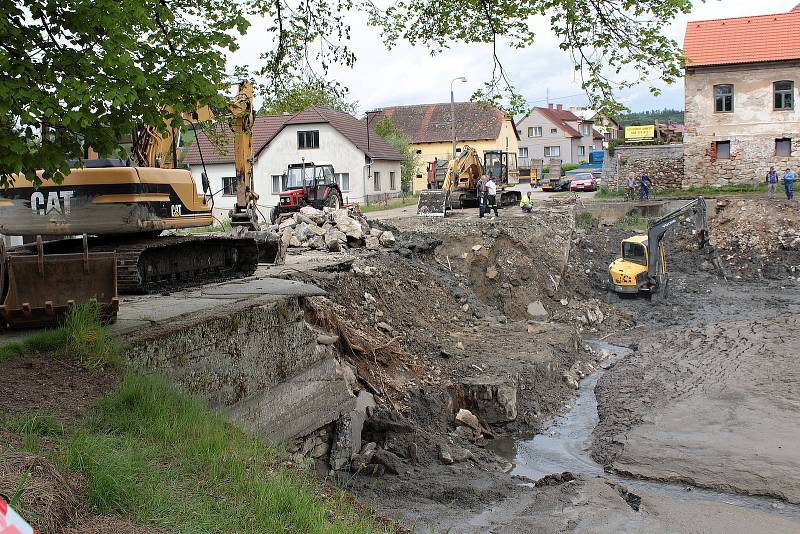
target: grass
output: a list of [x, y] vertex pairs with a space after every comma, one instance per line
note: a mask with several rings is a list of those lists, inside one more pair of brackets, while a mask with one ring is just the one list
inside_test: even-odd
[[63, 455], [67, 467], [81, 471], [86, 477], [89, 502], [93, 512], [101, 514], [115, 513], [127, 516], [140, 524], [165, 528], [172, 532], [261, 532], [348, 533], [377, 531], [373, 518], [357, 510], [351, 500], [337, 490], [330, 490], [324, 498], [317, 485], [303, 473], [276, 467], [277, 453], [256, 439], [240, 431], [206, 408], [202, 403], [185, 397], [163, 379], [156, 376], [130, 372], [125, 375], [119, 391], [101, 400], [95, 413], [71, 438]]
[[[352, 533], [393, 531], [384, 527], [346, 492], [324, 486], [302, 471], [281, 467], [279, 453], [228, 423], [221, 415], [209, 410], [204, 402], [186, 397], [162, 377], [128, 369], [116, 391], [98, 401], [95, 411], [75, 427], [66, 429], [54, 416], [29, 414], [0, 419], [0, 429], [21, 436], [21, 448], [31, 453], [48, 454], [62, 466], [82, 473], [86, 481], [89, 510], [97, 514], [120, 514], [141, 525], [165, 528], [170, 532], [291, 533]], [[97, 307], [85, 305], [73, 307], [62, 328], [33, 335], [18, 343], [2, 348], [7, 356], [39, 351], [59, 356], [71, 351], [89, 369], [116, 361], [121, 349], [106, 333], [99, 320]], [[41, 441], [46, 438], [48, 447], [42, 453]]]
[[210, 226], [191, 228], [184, 230], [188, 233], [203, 233], [222, 232], [226, 232], [232, 229], [232, 225], [230, 219], [226, 219], [217, 224]]
[[617, 230], [632, 230], [647, 231], [649, 224], [649, 219], [633, 215], [629, 215], [621, 217], [613, 224], [613, 228]]
[[87, 369], [97, 369], [120, 361], [118, 342], [108, 335], [100, 320], [100, 305], [93, 301], [88, 303], [73, 306], [65, 317], [63, 326], [58, 328], [35, 333], [18, 342], [13, 342], [0, 346], [0, 361], [23, 354], [34, 353], [50, 353], [57, 356], [72, 355]]
[[577, 227], [586, 230], [590, 230], [593, 226], [595, 220], [592, 214], [588, 212], [583, 212], [576, 215], [576, 223]]
[[387, 202], [381, 202], [369, 204], [364, 204], [360, 205], [360, 210], [362, 213], [366, 213], [391, 209], [403, 207], [411, 205], [416, 205], [418, 201], [418, 194], [404, 197]]
[[[708, 186], [684, 188], [672, 188], [660, 189], [656, 191], [658, 197], [681, 196], [714, 196], [730, 194], [766, 194], [766, 184], [762, 183], [757, 185], [743, 184], [731, 184], [719, 187]], [[625, 194], [624, 188], [615, 191], [603, 186], [596, 195], [597, 198], [623, 198]]]

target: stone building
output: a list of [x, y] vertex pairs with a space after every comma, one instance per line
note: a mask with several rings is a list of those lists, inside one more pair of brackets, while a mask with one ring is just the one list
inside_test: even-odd
[[771, 164], [780, 170], [790, 167], [796, 170], [800, 165], [800, 109], [796, 106], [800, 81], [800, 11], [799, 4], [791, 12], [779, 14], [693, 22], [688, 22], [684, 46], [686, 59], [685, 92], [685, 115], [686, 129], [684, 137], [685, 171], [684, 186], [757, 182], [762, 180]]
[[683, 187], [684, 159], [683, 146], [679, 144], [660, 145], [618, 146], [615, 150], [613, 157], [609, 158], [603, 168], [603, 184], [613, 190], [622, 188], [626, 178], [631, 178], [638, 184], [639, 178], [646, 174], [651, 178], [654, 189], [659, 190], [670, 188], [679, 188]]

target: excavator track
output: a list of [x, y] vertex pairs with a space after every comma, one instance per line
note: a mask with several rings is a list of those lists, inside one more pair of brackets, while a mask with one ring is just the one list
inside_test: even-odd
[[[108, 238], [93, 240], [90, 245], [90, 252], [116, 252], [117, 262], [117, 291], [122, 294], [138, 294], [155, 293], [199, 285], [210, 282], [242, 277], [252, 275], [259, 263], [259, 252], [256, 240], [252, 237], [221, 234], [193, 234], [184, 236], [171, 236], [140, 238], [121, 238], [113, 241]], [[45, 251], [53, 253], [69, 252], [79, 240], [68, 239], [45, 243]]]

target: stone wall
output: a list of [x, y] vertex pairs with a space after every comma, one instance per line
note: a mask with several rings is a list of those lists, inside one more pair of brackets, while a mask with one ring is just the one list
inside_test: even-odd
[[654, 187], [658, 190], [666, 188], [679, 188], [683, 186], [684, 161], [683, 146], [679, 144], [671, 145], [653, 145], [647, 146], [617, 147], [612, 160], [605, 166], [612, 170], [603, 176], [608, 187], [613, 190], [623, 187], [624, 180], [628, 177], [638, 180], [643, 174], [647, 174], [652, 179]]

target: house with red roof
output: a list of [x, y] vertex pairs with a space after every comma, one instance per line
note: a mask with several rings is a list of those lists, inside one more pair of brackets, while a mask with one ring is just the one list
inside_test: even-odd
[[402, 132], [418, 155], [419, 163], [413, 186], [415, 191], [427, 188], [427, 165], [436, 159], [448, 160], [453, 158], [452, 140], [453, 136], [452, 125], [455, 124], [456, 146], [457, 156], [462, 146], [467, 145], [475, 149], [482, 159], [485, 150], [500, 150], [517, 154], [518, 138], [514, 120], [501, 110], [493, 106], [480, 102], [455, 102], [451, 113], [450, 103], [425, 104], [387, 107], [377, 111], [368, 113], [370, 124], [375, 124], [387, 117], [398, 130]]
[[780, 170], [800, 168], [800, 109], [797, 104], [800, 73], [800, 4], [789, 12], [767, 15], [688, 22], [684, 44], [685, 78], [684, 186], [735, 183], [761, 182], [772, 164]]
[[[399, 196], [401, 191], [401, 166], [404, 156], [366, 127], [366, 123], [348, 114], [324, 107], [313, 107], [294, 115], [256, 116], [253, 128], [254, 180], [256, 192], [259, 196], [258, 204], [265, 219], [278, 201], [278, 194], [283, 190], [288, 166], [302, 162], [333, 165], [345, 202], [363, 203]], [[207, 173], [214, 196], [215, 215], [226, 218], [236, 199], [236, 179], [232, 133], [221, 126], [218, 135], [222, 142], [214, 142], [203, 131], [198, 131], [196, 141], [189, 147], [183, 162], [189, 165], [196, 182], [200, 188], [202, 171]]]
[[520, 138], [519, 147], [519, 157], [522, 168], [528, 162], [543, 160], [545, 165], [549, 159], [557, 159], [564, 163], [578, 164], [589, 160], [589, 154], [594, 150], [603, 150], [604, 136], [594, 128], [594, 115], [577, 109], [564, 109], [563, 104], [548, 104], [548, 107], [534, 107], [519, 121], [518, 126]]

